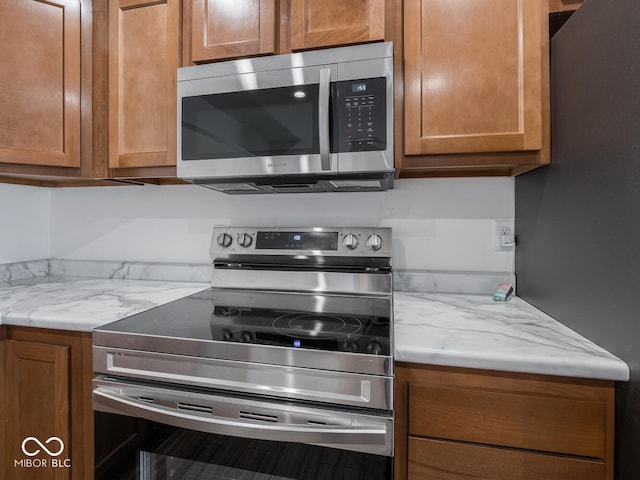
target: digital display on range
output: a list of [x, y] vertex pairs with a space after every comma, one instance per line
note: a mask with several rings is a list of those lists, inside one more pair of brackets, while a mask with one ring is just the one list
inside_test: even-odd
[[336, 251], [338, 248], [338, 232], [277, 232], [257, 231], [256, 249], [263, 249], [294, 250], [332, 250]]

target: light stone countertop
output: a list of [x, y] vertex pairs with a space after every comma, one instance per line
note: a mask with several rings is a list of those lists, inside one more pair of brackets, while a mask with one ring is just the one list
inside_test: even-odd
[[[629, 368], [624, 362], [521, 299], [513, 297], [507, 302], [494, 302], [488, 294], [433, 293], [398, 291], [409, 286], [421, 286], [425, 281], [424, 275], [401, 274], [396, 276], [396, 291], [394, 295], [394, 323], [395, 361], [405, 362], [622, 381], [629, 380]], [[88, 262], [51, 259], [0, 266], [0, 310], [0, 324], [83, 331], [90, 331], [96, 327], [187, 296], [210, 287], [211, 265], [150, 264], [121, 262]], [[486, 291], [486, 285], [494, 284], [495, 278], [487, 275], [486, 282], [472, 276], [428, 275], [428, 282], [440, 285], [471, 278], [478, 291]], [[434, 287], [424, 284], [425, 290]]]
[[395, 292], [394, 297], [395, 361], [438, 365], [609, 380], [627, 381], [629, 377], [629, 365], [521, 299], [513, 297], [507, 302], [496, 302], [488, 295], [475, 295], [411, 292]]
[[57, 276], [41, 276], [26, 280], [21, 280], [0, 284], [0, 324], [80, 331], [90, 331], [95, 327], [121, 319], [209, 288], [210, 283], [125, 279], [110, 279]]

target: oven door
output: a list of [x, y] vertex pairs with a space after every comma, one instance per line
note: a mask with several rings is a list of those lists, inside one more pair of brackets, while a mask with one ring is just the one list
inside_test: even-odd
[[167, 386], [135, 383], [101, 378], [94, 380], [95, 440], [95, 480], [241, 479], [251, 480], [344, 479], [392, 480], [393, 419], [389, 416], [321, 408], [312, 406], [235, 397], [204, 392], [178, 390]]
[[[203, 76], [197, 79], [180, 81], [178, 85], [178, 177], [188, 179], [250, 177], [269, 175], [284, 175], [333, 173], [337, 172], [337, 154], [330, 154], [330, 99], [331, 79], [337, 79], [337, 64], [243, 73], [223, 76]], [[204, 66], [206, 71], [216, 66]]]

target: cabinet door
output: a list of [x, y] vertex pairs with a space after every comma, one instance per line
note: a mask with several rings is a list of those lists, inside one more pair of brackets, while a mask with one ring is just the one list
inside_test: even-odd
[[409, 386], [409, 433], [414, 435], [541, 451], [546, 451], [593, 458], [604, 458], [606, 454], [605, 438], [608, 420], [606, 400], [601, 399], [582, 399], [559, 395], [559, 391], [551, 392], [513, 392], [490, 388], [465, 388], [461, 386], [429, 386], [414, 384]]
[[1, 0], [0, 5], [0, 85], [0, 162], [49, 166], [78, 167], [80, 163], [80, 0]]
[[275, 0], [236, 0], [232, 2], [225, 0], [191, 0], [191, 60], [196, 63], [216, 60], [255, 55], [273, 54], [275, 50], [276, 9]]
[[72, 459], [70, 446], [70, 410], [69, 347], [65, 346], [7, 340], [6, 345], [6, 373], [7, 411], [6, 434], [6, 478], [17, 480], [23, 479], [54, 480], [71, 479]]
[[550, 12], [554, 12], [573, 11], [577, 10], [582, 4], [584, 0], [549, 0], [549, 4]]
[[179, 0], [150, 1], [146, 0], [109, 0], [109, 168], [118, 168], [174, 166], [176, 162], [176, 140], [177, 136], [176, 115], [176, 71], [179, 65], [180, 27]]
[[394, 477], [398, 480], [450, 480], [469, 479], [518, 480], [550, 479], [559, 480], [613, 480], [615, 405], [615, 382], [448, 367], [395, 363]]
[[294, 50], [359, 43], [385, 39], [385, 0], [291, 0], [291, 46]]
[[405, 32], [404, 58], [405, 62], [405, 149], [406, 155], [495, 152], [537, 150], [542, 149], [542, 130], [543, 48], [547, 48], [543, 35], [548, 0], [406, 0], [404, 10]]
[[474, 479], [511, 480], [538, 480], [542, 479], [565, 480], [604, 480], [604, 463], [596, 460], [567, 457], [517, 450], [502, 449], [479, 445], [410, 437], [408, 459], [408, 480], [447, 480]]

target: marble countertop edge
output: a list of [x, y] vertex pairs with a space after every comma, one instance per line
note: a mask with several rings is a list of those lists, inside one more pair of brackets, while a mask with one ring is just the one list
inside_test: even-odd
[[589, 360], [581, 359], [579, 363], [551, 357], [535, 357], [517, 358], [511, 355], [502, 355], [493, 353], [490, 358], [483, 358], [476, 355], [460, 351], [429, 351], [406, 348], [402, 348], [400, 352], [395, 352], [394, 361], [408, 363], [464, 368], [544, 375], [601, 380], [622, 381], [628, 381], [630, 377], [628, 365], [620, 359], [607, 359], [606, 363], [597, 359]]
[[95, 328], [105, 323], [103, 322], [99, 322], [94, 324], [76, 320], [67, 320], [58, 318], [54, 320], [50, 319], [35, 319], [10, 317], [5, 321], [3, 320], [0, 325], [6, 325], [22, 327], [62, 330], [90, 333]]
[[603, 380], [628, 381], [630, 377], [629, 368], [625, 362], [588, 339], [520, 298], [514, 297], [508, 302], [496, 302], [486, 295], [479, 295], [420, 292], [395, 292], [394, 297], [394, 312], [395, 361], [434, 365], [516, 372]]

